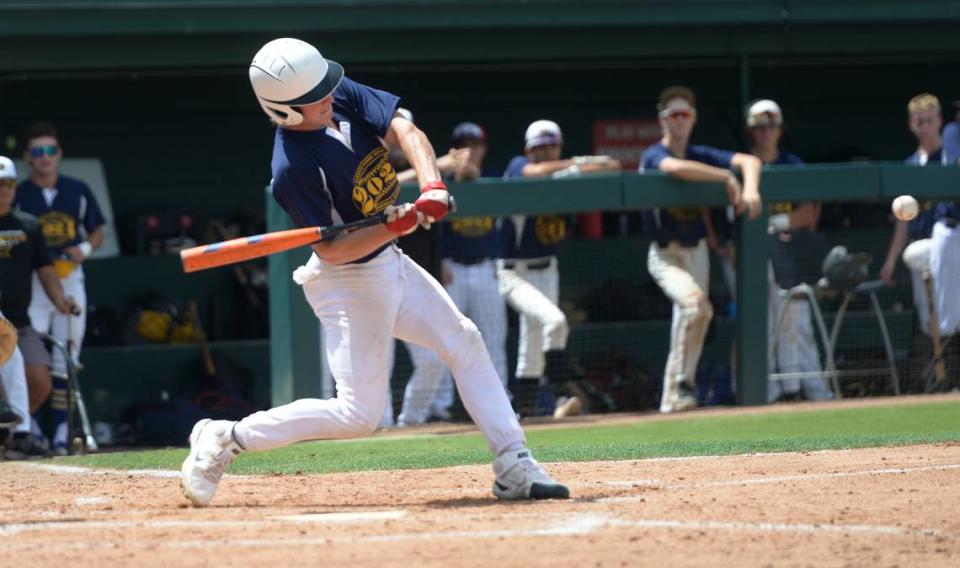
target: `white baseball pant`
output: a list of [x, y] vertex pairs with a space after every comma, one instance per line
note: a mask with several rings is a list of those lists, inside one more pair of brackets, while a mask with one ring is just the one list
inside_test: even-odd
[[[786, 305], [773, 359], [768, 362], [769, 372], [794, 373], [823, 371], [820, 355], [815, 337], [811, 307], [806, 299], [799, 298], [790, 300]], [[799, 392], [802, 386], [806, 398], [810, 400], [828, 400], [833, 397], [827, 380], [822, 376], [801, 379], [773, 380], [768, 382], [768, 401], [774, 402], [783, 394], [794, 394]], [[769, 289], [768, 316], [768, 336], [772, 338], [777, 329], [777, 319], [787, 299], [780, 295], [781, 289], [775, 280], [771, 265], [768, 269]]]
[[[72, 341], [74, 359], [79, 358], [86, 327], [86, 301], [85, 278], [82, 265], [78, 265], [70, 274], [61, 280], [65, 295], [73, 298], [80, 309], [80, 314], [74, 316], [62, 314], [58, 311], [47, 295], [36, 273], [32, 277], [32, 295], [28, 313], [33, 328], [41, 333], [48, 333], [67, 344]], [[55, 349], [52, 353], [52, 373], [66, 377], [67, 369], [62, 353]], [[68, 318], [74, 319], [68, 324]]]
[[[31, 432], [31, 418], [29, 408], [29, 396], [23, 356], [19, 348], [15, 346], [13, 354], [0, 368], [0, 382], [6, 395], [7, 401], [13, 411], [24, 420], [13, 428], [13, 432]], [[0, 317], [3, 317], [1, 312]]]
[[313, 254], [307, 264], [294, 271], [294, 280], [302, 285], [307, 300], [324, 327], [325, 349], [337, 388], [337, 397], [330, 399], [301, 399], [286, 405], [252, 414], [238, 423], [234, 431], [238, 441], [245, 449], [262, 451], [304, 440], [360, 437], [369, 434], [377, 427], [385, 409], [389, 351], [393, 336], [434, 350], [453, 371], [464, 405], [495, 454], [524, 443], [524, 434], [511, 408], [508, 398], [475, 325], [458, 311], [449, 296], [435, 279], [395, 247], [389, 247], [372, 260], [361, 264], [334, 265], [322, 262]]
[[923, 273], [930, 270], [930, 253], [931, 239], [922, 239], [911, 242], [903, 251], [902, 257], [910, 272], [912, 289], [913, 304], [918, 316], [921, 331], [929, 337], [930, 331], [929, 297], [923, 279]]
[[[506, 311], [504, 301], [498, 290], [495, 261], [490, 260], [466, 266], [446, 259], [444, 263], [451, 276], [451, 281], [445, 288], [457, 307], [477, 325], [497, 372], [506, 387], [507, 381], [506, 336], [507, 332]], [[428, 367], [428, 372], [416, 373], [406, 387], [402, 413], [399, 421], [405, 425], [420, 424], [426, 421], [431, 412], [443, 416], [454, 402], [453, 376], [440, 364], [440, 379], [435, 382], [434, 367]]]
[[559, 275], [557, 257], [549, 257], [549, 266], [542, 269], [529, 269], [528, 264], [544, 260], [513, 260], [514, 267], [510, 269], [505, 268], [502, 260], [497, 261], [497, 274], [500, 293], [509, 305], [520, 314], [519, 345], [516, 378], [538, 378], [543, 375], [545, 366], [544, 352], [565, 349], [569, 333], [566, 317], [557, 305], [559, 298]]
[[937, 222], [934, 226], [931, 238], [930, 264], [934, 294], [934, 299], [942, 335], [951, 335], [960, 331], [960, 297], [957, 292], [957, 288], [960, 283], [960, 227], [950, 228], [942, 220]]
[[647, 262], [649, 273], [673, 304], [670, 347], [664, 374], [663, 389], [660, 412], [672, 412], [679, 401], [679, 387], [682, 382], [691, 388], [695, 386], [696, 371], [708, 326], [714, 312], [708, 298], [709, 274], [709, 255], [705, 240], [701, 239], [696, 247], [686, 247], [672, 241], [667, 247], [660, 247], [655, 241], [650, 245]]

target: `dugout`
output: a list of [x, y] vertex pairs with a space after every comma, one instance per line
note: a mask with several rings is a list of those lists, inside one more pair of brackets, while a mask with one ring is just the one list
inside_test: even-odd
[[[41, 0], [0, 6], [0, 130], [8, 153], [23, 125], [40, 117], [58, 124], [67, 156], [99, 158], [104, 166], [119, 224], [145, 211], [166, 208], [189, 211], [200, 224], [243, 207], [262, 211], [271, 136], [247, 84], [245, 67], [255, 49], [276, 35], [294, 35], [317, 44], [324, 53], [344, 64], [354, 78], [400, 93], [440, 149], [454, 124], [467, 118], [486, 125], [491, 143], [489, 162], [496, 170], [520, 150], [523, 130], [531, 120], [548, 116], [563, 126], [568, 154], [590, 153], [594, 120], [652, 116], [655, 96], [667, 84], [686, 83], [698, 91], [700, 114], [694, 141], [742, 149], [741, 107], [754, 96], [774, 97], [785, 110], [788, 146], [811, 162], [859, 159], [900, 160], [914, 148], [905, 126], [905, 101], [920, 91], [934, 92], [946, 106], [960, 95], [960, 39], [955, 32], [960, 13], [949, 3], [930, 1], [805, 2], [708, 0], [621, 2], [432, 0], [427, 2], [375, 0], [305, 2], [241, 0], [226, 3]], [[204, 291], [207, 303], [235, 294], [229, 274], [187, 284], [174, 274], [168, 258], [129, 256], [90, 263], [90, 300], [103, 304], [155, 288], [158, 282], [189, 295]], [[87, 388], [97, 389], [97, 375], [117, 375], [134, 352], [106, 346], [87, 351], [97, 363], [88, 371]], [[233, 324], [212, 312], [207, 323], [216, 341], [244, 341]], [[143, 380], [160, 385], [178, 373], [174, 365]], [[108, 399], [125, 386], [113, 383], [105, 390], [104, 408], [117, 404]], [[270, 392], [264, 365], [257, 370], [261, 393]], [[141, 390], [142, 382], [129, 382], [131, 391]], [[163, 369], [162, 356], [151, 368]]]

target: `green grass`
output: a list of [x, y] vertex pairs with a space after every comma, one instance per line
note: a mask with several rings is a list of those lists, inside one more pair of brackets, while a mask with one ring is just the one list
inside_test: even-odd
[[[946, 402], [871, 408], [853, 408], [739, 416], [699, 416], [667, 421], [639, 421], [632, 424], [548, 429], [528, 432], [528, 443], [541, 461], [619, 460], [648, 458], [853, 448], [940, 442], [960, 440], [960, 402]], [[408, 437], [379, 437], [348, 441], [302, 443], [268, 452], [243, 454], [231, 468], [231, 473], [247, 474], [296, 473], [321, 473], [368, 470], [433, 468], [456, 465], [489, 463], [491, 459], [484, 440], [478, 433], [448, 435], [416, 435]], [[57, 463], [107, 468], [134, 469], [177, 469], [186, 455], [186, 449], [165, 449], [60, 458]]]

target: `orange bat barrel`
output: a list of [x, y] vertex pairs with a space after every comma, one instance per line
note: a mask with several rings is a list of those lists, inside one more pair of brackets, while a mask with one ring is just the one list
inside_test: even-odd
[[186, 249], [180, 252], [183, 270], [187, 273], [244, 261], [318, 242], [321, 238], [320, 227], [304, 228], [280, 231], [230, 240]]

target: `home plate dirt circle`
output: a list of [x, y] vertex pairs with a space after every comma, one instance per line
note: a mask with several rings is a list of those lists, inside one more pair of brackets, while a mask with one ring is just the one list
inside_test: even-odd
[[500, 502], [491, 495], [489, 465], [413, 471], [360, 472], [324, 475], [232, 476], [225, 478], [211, 508], [190, 508], [179, 492], [177, 480], [147, 471], [134, 473], [11, 463], [0, 463], [0, 566], [100, 567], [106, 565], [210, 566], [226, 562], [236, 566], [318, 563], [329, 565], [582, 566], [849, 565], [960, 566], [960, 443], [798, 453], [549, 464], [550, 472], [570, 485], [573, 498], [565, 501]]

